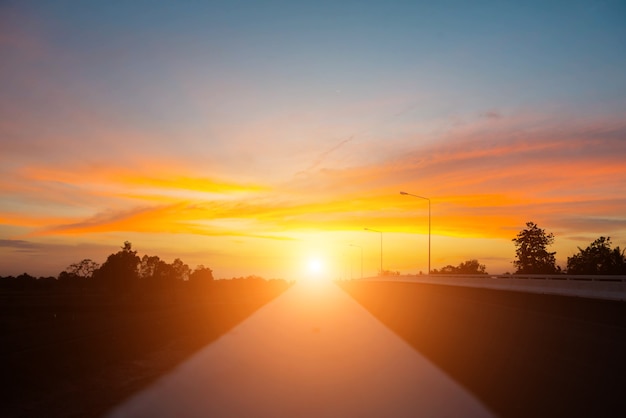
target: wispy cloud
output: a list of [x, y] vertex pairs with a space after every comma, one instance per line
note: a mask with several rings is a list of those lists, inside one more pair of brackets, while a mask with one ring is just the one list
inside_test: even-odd
[[472, 126], [452, 129], [442, 141], [418, 142], [401, 154], [382, 156], [375, 162], [340, 166], [320, 163], [328, 155], [350, 144], [351, 138], [344, 139], [317, 156], [305, 176], [296, 176], [277, 182], [260, 176], [256, 184], [212, 178], [175, 162], [145, 159], [134, 167], [80, 164], [70, 170], [52, 166], [25, 167], [13, 173], [12, 181], [0, 183], [0, 188], [12, 195], [81, 208], [76, 214], [53, 219], [33, 210], [20, 215], [6, 210], [0, 214], [6, 221], [31, 226], [35, 234], [54, 235], [106, 233], [112, 231], [189, 233], [209, 235], [276, 236], [290, 230], [323, 229], [335, 230], [358, 229], [364, 224], [380, 224], [394, 230], [406, 230], [425, 214], [417, 203], [398, 195], [400, 189], [431, 197], [435, 211], [434, 231], [441, 234], [481, 236], [505, 236], [528, 219], [541, 219], [569, 231], [592, 223], [568, 222], [564, 212], [574, 211], [586, 219], [606, 219], [608, 224], [621, 230], [625, 201], [616, 197], [626, 195], [626, 169], [621, 160], [626, 153], [626, 126], [620, 122], [575, 123], [568, 125], [523, 124], [535, 128], [517, 131], [518, 121], [507, 122], [509, 117], [500, 119], [496, 128], [481, 123], [482, 117]]
[[481, 114], [481, 117], [488, 119], [496, 120], [504, 118], [503, 117], [503, 115], [498, 111], [494, 110], [490, 110]]
[[41, 248], [41, 244], [33, 242], [22, 240], [0, 239], [0, 247], [11, 249], [22, 252], [33, 252], [38, 250]]
[[[542, 217], [556, 222], [568, 208], [580, 207], [579, 202], [588, 202], [587, 212], [614, 217], [626, 209], [624, 202], [620, 197], [626, 194], [626, 167], [623, 163], [623, 157], [626, 153], [626, 124], [611, 121], [603, 123], [565, 126], [551, 126], [526, 132], [501, 130], [497, 132], [465, 130], [461, 132], [451, 132], [443, 142], [415, 146], [413, 151], [376, 164], [337, 169], [328, 168], [319, 171], [315, 177], [296, 181], [293, 190], [303, 189], [313, 196], [332, 196], [344, 200], [363, 201], [363, 196], [377, 196], [378, 203], [371, 201], [359, 209], [383, 211], [390, 206], [389, 197], [397, 193], [401, 188], [431, 197], [438, 208], [438, 224], [442, 225], [441, 211], [450, 214], [450, 230], [455, 229], [459, 232], [480, 229], [491, 234], [496, 215], [501, 225], [520, 224], [521, 220], [534, 217]], [[475, 216], [483, 217], [482, 222], [475, 223]], [[612, 224], [616, 228], [622, 228], [619, 221]], [[402, 203], [401, 211], [408, 208]]]
[[[305, 173], [315, 169], [322, 164], [326, 157], [343, 146], [344, 144], [348, 143], [353, 140], [353, 136], [342, 140], [338, 143], [330, 148], [319, 155], [311, 165], [304, 171]], [[297, 175], [302, 173], [302, 172], [295, 174]]]

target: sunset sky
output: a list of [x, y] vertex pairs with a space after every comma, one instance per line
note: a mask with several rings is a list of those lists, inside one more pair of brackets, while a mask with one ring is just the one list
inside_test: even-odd
[[296, 280], [315, 258], [334, 279], [360, 275], [360, 252], [363, 248], [365, 275], [375, 275], [380, 263], [380, 235], [363, 228], [383, 230], [383, 268], [406, 273], [428, 270], [428, 202], [399, 194], [400, 190], [432, 199], [432, 268], [476, 258], [492, 273], [512, 272], [515, 249], [511, 239], [531, 220], [555, 235], [556, 262], [564, 268], [568, 257], [600, 236], [611, 236], [614, 246], [626, 247], [626, 2], [622, 1], [228, 1], [10, 1], [0, 3], [0, 274], [56, 275], [70, 264], [89, 257], [101, 263], [128, 239], [140, 254], [158, 255], [169, 263], [178, 256], [193, 267], [202, 262], [219, 278], [254, 274]]

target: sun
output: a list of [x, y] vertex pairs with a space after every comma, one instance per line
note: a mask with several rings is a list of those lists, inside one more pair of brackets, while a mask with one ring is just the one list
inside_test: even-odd
[[317, 258], [310, 258], [307, 263], [307, 270], [309, 274], [314, 275], [318, 275], [322, 273], [324, 269], [324, 264], [321, 259]]
[[304, 268], [307, 278], [312, 279], [318, 280], [324, 278], [326, 274], [326, 264], [324, 259], [316, 256], [314, 257], [309, 257], [306, 261]]

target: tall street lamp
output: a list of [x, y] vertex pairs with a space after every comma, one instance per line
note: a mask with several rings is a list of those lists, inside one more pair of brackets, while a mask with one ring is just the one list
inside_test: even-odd
[[428, 236], [429, 234], [428, 243], [428, 274], [430, 274], [431, 270], [431, 200], [428, 198], [416, 195], [401, 191], [400, 194], [414, 197], [426, 200], [428, 201], [428, 209], [429, 213], [428, 218]]
[[361, 254], [361, 278], [363, 278], [363, 247], [361, 246], [356, 245], [352, 244], [348, 244], [352, 247], [355, 247], [360, 248]]
[[381, 231], [369, 228], [364, 228], [364, 230], [373, 232], [377, 232], [380, 233], [380, 273], [382, 276], [383, 272], [383, 232]]

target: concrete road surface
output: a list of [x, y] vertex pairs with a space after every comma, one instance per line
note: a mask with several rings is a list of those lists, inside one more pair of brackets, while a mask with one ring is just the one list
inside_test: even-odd
[[387, 328], [334, 284], [329, 282], [301, 282], [261, 309], [226, 335], [198, 352], [168, 375], [111, 412], [110, 417], [339, 417], [485, 417], [494, 415], [470, 394]]

